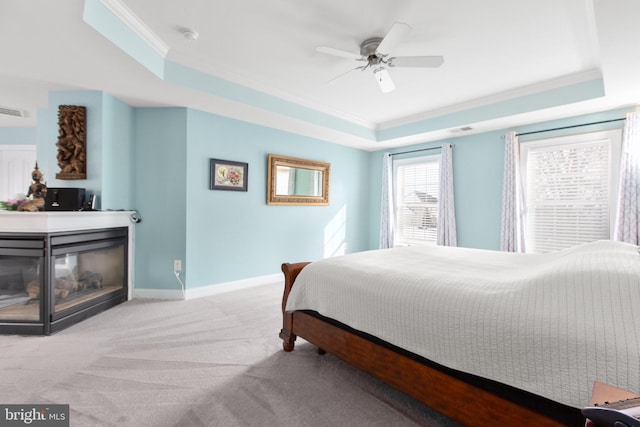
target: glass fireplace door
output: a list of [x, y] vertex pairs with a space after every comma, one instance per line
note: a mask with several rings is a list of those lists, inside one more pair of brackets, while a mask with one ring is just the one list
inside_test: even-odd
[[19, 322], [42, 322], [42, 299], [43, 257], [29, 257], [0, 255], [0, 310], [0, 321]]
[[60, 321], [61, 325], [69, 322], [71, 318], [84, 318], [94, 308], [100, 306], [110, 306], [116, 300], [120, 302], [127, 299], [127, 229], [114, 229], [112, 230], [51, 237], [51, 247], [50, 270], [51, 278], [50, 295], [52, 331], [57, 329], [56, 322]]
[[46, 295], [43, 291], [44, 287], [45, 269], [45, 239], [41, 236], [27, 235], [18, 239], [7, 236], [0, 236], [0, 323], [8, 325], [10, 329], [20, 333], [38, 332], [43, 330]]
[[77, 248], [65, 248], [62, 253], [54, 254], [60, 250], [54, 250], [53, 269], [54, 280], [53, 313], [58, 313], [82, 305], [105, 295], [125, 289], [126, 274], [125, 269], [125, 242], [121, 242], [115, 244], [111, 242], [103, 242], [96, 244], [85, 245]]

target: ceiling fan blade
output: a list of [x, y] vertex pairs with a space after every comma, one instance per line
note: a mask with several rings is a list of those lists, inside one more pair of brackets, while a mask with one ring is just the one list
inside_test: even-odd
[[321, 46], [323, 47], [316, 47], [316, 51], [326, 54], [342, 57], [347, 59], [360, 60], [364, 60], [359, 53], [354, 53], [333, 48], [327, 47]]
[[376, 50], [376, 54], [383, 57], [388, 56], [396, 45], [404, 38], [406, 37], [411, 30], [411, 27], [405, 23], [395, 22], [389, 31], [380, 43]]
[[326, 85], [332, 85], [332, 84], [348, 75], [354, 71], [358, 70], [362, 70], [367, 67], [366, 66], [362, 66], [360, 67], [352, 68], [345, 72], [340, 74], [337, 76], [329, 80], [324, 84]]
[[406, 57], [393, 57], [388, 59], [387, 64], [391, 67], [417, 67], [436, 68], [441, 66], [444, 62], [444, 56], [408, 56]]

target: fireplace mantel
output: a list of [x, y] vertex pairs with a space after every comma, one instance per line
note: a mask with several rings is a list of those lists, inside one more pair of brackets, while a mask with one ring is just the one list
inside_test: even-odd
[[41, 233], [48, 233], [66, 231], [85, 230], [128, 226], [131, 233], [133, 223], [130, 216], [136, 212], [132, 211], [84, 211], [62, 212], [26, 212], [0, 211], [0, 232]]

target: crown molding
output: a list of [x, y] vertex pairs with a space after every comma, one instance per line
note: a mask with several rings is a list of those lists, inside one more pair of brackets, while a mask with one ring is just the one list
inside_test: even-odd
[[379, 124], [376, 130], [382, 130], [413, 123], [467, 110], [517, 98], [559, 88], [592, 80], [602, 78], [601, 70], [595, 69], [585, 71], [568, 75], [553, 79], [517, 88], [466, 102], [445, 107], [409, 116]]
[[99, 0], [106, 7], [119, 19], [143, 39], [143, 41], [164, 58], [167, 56], [170, 47], [152, 31], [139, 17], [120, 0]]

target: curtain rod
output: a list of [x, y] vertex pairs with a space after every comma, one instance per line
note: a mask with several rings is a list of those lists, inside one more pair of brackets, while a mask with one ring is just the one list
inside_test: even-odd
[[619, 119], [614, 119], [595, 122], [587, 123], [576, 125], [561, 127], [541, 130], [522, 133], [518, 133], [517, 136], [522, 136], [540, 133], [567, 129], [585, 126], [599, 124], [621, 121], [625, 120], [625, 118], [617, 118]]
[[[408, 151], [401, 152], [395, 153], [390, 153], [391, 156], [405, 154], [417, 152], [434, 150], [438, 149], [442, 149], [442, 147], [440, 145], [439, 147], [435, 147], [420, 149]], [[454, 147], [454, 145], [451, 146]]]

